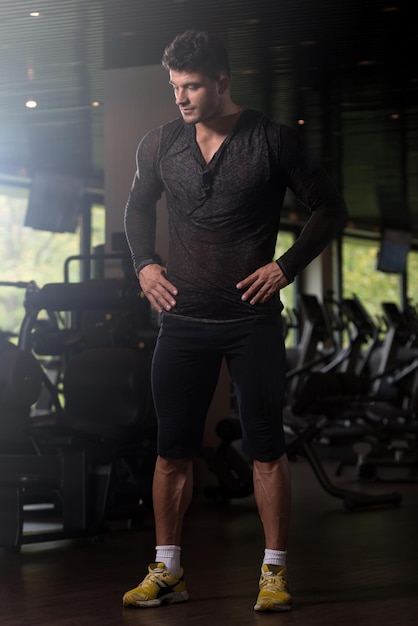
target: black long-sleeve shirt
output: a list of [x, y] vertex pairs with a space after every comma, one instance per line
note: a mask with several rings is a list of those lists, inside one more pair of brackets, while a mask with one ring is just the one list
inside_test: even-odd
[[241, 300], [242, 293], [236, 287], [237, 283], [260, 267], [272, 261], [280, 223], [280, 217], [286, 189], [290, 188], [311, 213], [298, 239], [277, 261], [290, 281], [317, 256], [342, 229], [347, 221], [347, 208], [327, 173], [307, 156], [295, 131], [269, 119], [258, 111], [246, 110], [242, 114], [234, 130], [225, 140], [210, 162], [206, 164], [196, 140], [194, 125], [188, 125], [180, 118], [151, 131], [140, 142], [137, 152], [137, 167], [125, 211], [125, 228], [136, 272], [155, 258], [156, 203], [164, 191], [167, 199], [169, 226], [169, 249], [166, 278], [178, 288], [177, 304], [169, 313], [204, 320], [231, 320], [277, 313], [282, 307], [279, 294], [264, 304], [251, 305]]

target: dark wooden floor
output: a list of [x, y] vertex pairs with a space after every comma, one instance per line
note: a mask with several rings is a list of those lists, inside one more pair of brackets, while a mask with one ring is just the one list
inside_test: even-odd
[[[6, 554], [0, 557], [0, 626], [62, 625], [103, 626], [179, 626], [185, 624], [204, 626], [287, 624], [308, 626], [417, 626], [418, 618], [418, 484], [358, 484], [349, 472], [335, 479], [345, 486], [372, 491], [398, 491], [404, 496], [400, 506], [351, 511], [344, 508], [342, 501], [327, 494], [319, 484], [306, 460], [302, 459], [293, 464], [294, 502], [288, 561], [291, 589], [294, 596], [294, 610], [288, 614], [258, 614], [253, 611], [263, 547], [261, 530], [252, 496], [234, 500], [226, 505], [216, 504], [202, 496], [196, 498], [187, 517], [183, 546], [183, 558], [190, 601], [184, 604], [151, 609], [123, 609], [121, 601], [123, 592], [142, 579], [147, 565], [154, 557], [154, 534], [150, 518], [141, 528], [109, 529], [98, 543], [79, 544], [70, 541], [27, 544], [17, 554]], [[327, 469], [333, 474], [335, 462], [327, 461]]]

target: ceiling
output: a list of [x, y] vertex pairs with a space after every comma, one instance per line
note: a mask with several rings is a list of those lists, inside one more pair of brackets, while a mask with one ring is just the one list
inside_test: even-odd
[[[103, 80], [105, 69], [158, 64], [164, 47], [176, 34], [189, 27], [210, 29], [222, 38], [230, 51], [234, 99], [245, 106], [262, 109], [278, 120], [300, 128], [311, 150], [318, 156], [340, 184], [348, 203], [353, 223], [357, 228], [388, 227], [418, 231], [418, 65], [416, 58], [417, 21], [412, 4], [391, 0], [144, 0], [0, 0], [0, 181], [32, 177], [39, 169], [83, 177], [86, 185], [103, 189], [103, 127], [104, 123]], [[25, 104], [29, 97], [37, 101], [37, 108], [28, 109]]]

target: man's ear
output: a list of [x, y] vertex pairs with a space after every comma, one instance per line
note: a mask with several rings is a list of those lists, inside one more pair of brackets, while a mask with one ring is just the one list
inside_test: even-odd
[[218, 80], [218, 86], [219, 84], [218, 90], [221, 95], [225, 93], [230, 87], [230, 81], [229, 77], [225, 75], [221, 75]]

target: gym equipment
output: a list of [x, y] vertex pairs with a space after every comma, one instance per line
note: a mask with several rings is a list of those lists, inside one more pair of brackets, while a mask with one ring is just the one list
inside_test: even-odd
[[[17, 552], [23, 544], [67, 538], [96, 537], [112, 514], [118, 514], [118, 508], [131, 517], [138, 513], [139, 503], [149, 499], [155, 451], [156, 426], [149, 380], [150, 360], [157, 331], [151, 324], [148, 306], [137, 285], [118, 279], [106, 279], [70, 284], [48, 284], [40, 289], [33, 283], [28, 284], [25, 300], [25, 311], [17, 346], [3, 341], [0, 356], [0, 550]], [[24, 533], [25, 505], [32, 503], [53, 503], [60, 518], [59, 529], [48, 532]], [[54, 380], [41, 361], [48, 354], [59, 371]], [[50, 399], [47, 404], [37, 405], [44, 390]], [[47, 312], [47, 319], [40, 322], [40, 312]], [[123, 508], [127, 500], [130, 506], [129, 512]], [[66, 317], [62, 325], [62, 312]]]
[[324, 413], [328, 416], [321, 438], [330, 442], [351, 442], [355, 456], [353, 461], [342, 460], [337, 471], [341, 473], [343, 466], [349, 464], [355, 465], [358, 478], [390, 481], [388, 468], [393, 469], [392, 482], [415, 482], [417, 478], [417, 449], [416, 442], [418, 431], [416, 415], [410, 408], [413, 404], [413, 391], [415, 387], [415, 377], [411, 389], [405, 382], [412, 372], [414, 376], [417, 370], [416, 349], [414, 345], [414, 335], [410, 328], [402, 326], [403, 317], [394, 304], [382, 303], [388, 330], [382, 339], [382, 329], [376, 326], [357, 297], [342, 300], [341, 308], [347, 321], [350, 339], [349, 346], [341, 353], [345, 360], [340, 356], [317, 372], [310, 372], [302, 392], [295, 400], [291, 408], [299, 415], [313, 411], [317, 414]]
[[334, 357], [337, 348], [326, 310], [321, 304], [316, 296], [311, 294], [300, 294], [299, 299], [300, 310], [297, 316], [300, 323], [300, 339], [296, 347], [287, 349], [288, 370], [287, 374], [289, 393], [296, 394], [302, 384], [307, 373], [317, 367], [322, 367]]

